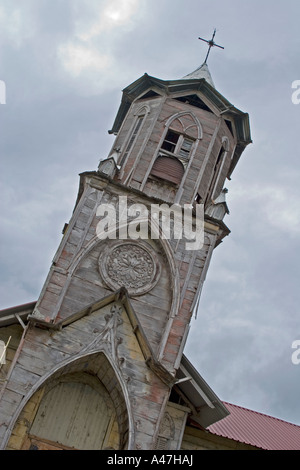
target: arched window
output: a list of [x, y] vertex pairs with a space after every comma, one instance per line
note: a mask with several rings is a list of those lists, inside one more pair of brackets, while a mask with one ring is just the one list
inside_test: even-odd
[[183, 184], [187, 170], [191, 164], [200, 140], [202, 139], [203, 134], [201, 125], [197, 117], [191, 112], [184, 111], [174, 114], [166, 120], [164, 129], [157, 147], [152, 159], [151, 165], [146, 173], [141, 186], [141, 190], [147, 182], [149, 176], [155, 176], [164, 180], [175, 184], [179, 186]]
[[[174, 157], [182, 163], [184, 169], [186, 168], [190, 160], [198, 142], [202, 137], [202, 130], [201, 125], [197, 118], [191, 113], [182, 112], [174, 115], [166, 121], [166, 131], [160, 144], [160, 148], [158, 154], [160, 157], [165, 156]], [[181, 178], [183, 175], [182, 168], [181, 170]], [[178, 170], [182, 167], [177, 165]], [[178, 184], [178, 180], [176, 177], [176, 181]], [[174, 167], [175, 163], [173, 163]]]
[[157, 177], [175, 184], [180, 184], [182, 178], [184, 173], [184, 167], [182, 163], [177, 159], [173, 157], [161, 155], [155, 161], [150, 174]]

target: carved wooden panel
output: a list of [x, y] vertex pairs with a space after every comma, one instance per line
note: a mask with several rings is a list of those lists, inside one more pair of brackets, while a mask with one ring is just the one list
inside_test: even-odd
[[99, 258], [99, 271], [104, 281], [111, 289], [116, 290], [121, 287], [125, 287], [130, 295], [141, 295], [151, 290], [156, 284], [160, 275], [160, 265], [154, 252], [144, 243], [139, 240], [139, 243], [128, 241], [119, 241], [113, 244], [106, 250], [102, 252]]

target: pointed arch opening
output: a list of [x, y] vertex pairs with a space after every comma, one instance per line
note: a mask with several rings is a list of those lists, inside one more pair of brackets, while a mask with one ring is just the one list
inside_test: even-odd
[[36, 415], [30, 429], [30, 435], [31, 447], [47, 446], [48, 442], [51, 447], [59, 446], [84, 450], [94, 450], [106, 448], [114, 448], [118, 434], [118, 426], [113, 402], [110, 397], [108, 392], [99, 379], [92, 375], [83, 372], [75, 374], [67, 374], [45, 391]]
[[156, 158], [150, 172], [150, 176], [155, 176], [172, 183], [180, 185], [186, 169], [190, 163], [192, 159], [199, 141], [202, 137], [202, 128], [200, 123], [196, 116], [190, 112], [180, 112], [170, 117], [165, 124], [165, 131], [160, 142]]
[[121, 149], [119, 163], [122, 167], [127, 160], [136, 141], [144, 123], [146, 116], [149, 114], [150, 110], [149, 106], [145, 104], [141, 106], [135, 114], [135, 117], [127, 139], [125, 143], [124, 149]]
[[[7, 448], [16, 448], [13, 443], [17, 434], [19, 445], [18, 450], [96, 450], [111, 449], [118, 450], [127, 449], [129, 444], [129, 415], [125, 398], [121, 385], [111, 364], [103, 352], [99, 352], [82, 357], [66, 365], [49, 376], [45, 382], [35, 391], [20, 413], [9, 441]], [[23, 435], [19, 436], [21, 428]]]
[[[158, 181], [154, 181], [154, 187], [152, 176], [160, 177], [159, 186], [162, 191], [170, 194], [174, 193], [174, 199], [178, 190], [175, 186], [175, 193], [174, 190], [174, 184], [179, 187], [185, 179], [186, 172], [192, 162], [199, 143], [203, 136], [203, 132], [201, 124], [198, 118], [191, 111], [184, 111], [171, 115], [165, 122], [165, 128], [162, 134], [148, 170], [145, 175], [140, 189], [144, 190], [145, 186], [149, 184], [151, 191], [156, 190]], [[172, 162], [171, 158], [176, 159], [182, 164], [182, 167]], [[162, 165], [165, 171], [159, 174], [157, 170]], [[166, 188], [161, 186], [166, 181]], [[174, 181], [174, 170], [176, 174]], [[165, 158], [160, 157], [169, 157], [169, 159]]]
[[[165, 125], [167, 129], [172, 128], [177, 120], [181, 122], [182, 128], [184, 134], [192, 136], [196, 139], [202, 139], [203, 135], [203, 132], [201, 124], [199, 120], [192, 112], [183, 111], [173, 115], [167, 120]], [[195, 134], [191, 135], [191, 128], [195, 128], [194, 130]]]

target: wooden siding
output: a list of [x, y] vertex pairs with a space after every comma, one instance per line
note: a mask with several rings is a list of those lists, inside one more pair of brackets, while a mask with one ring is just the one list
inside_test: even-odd
[[[48, 317], [60, 319], [66, 318], [71, 314], [107, 295], [111, 290], [100, 276], [99, 269], [99, 255], [109, 249], [110, 241], [99, 241], [95, 236], [95, 231], [98, 219], [95, 214], [97, 202], [113, 203], [118, 200], [118, 196], [126, 194], [121, 188], [110, 185], [110, 192], [100, 191], [98, 196], [91, 186], [82, 200], [64, 238], [63, 243], [55, 258], [55, 264], [50, 273], [38, 304], [38, 311]], [[173, 258], [174, 267], [171, 268], [160, 240], [147, 240], [157, 257], [161, 268], [160, 278], [156, 285], [148, 292], [133, 298], [132, 303], [154, 351], [158, 350], [165, 334], [165, 327], [170, 317], [181, 313], [172, 310], [176, 298], [181, 298], [186, 312], [185, 321], [189, 322], [191, 314], [190, 307], [193, 303], [193, 292], [196, 292], [208, 251], [208, 247], [214, 244], [214, 240], [207, 237], [208, 242], [199, 253], [186, 252], [184, 240], [171, 244], [174, 251]], [[128, 204], [137, 202], [148, 204], [148, 200], [131, 194]], [[175, 269], [177, 269], [179, 284], [177, 288], [174, 283]], [[184, 337], [185, 324], [178, 332], [178, 337]], [[81, 224], [82, 214], [87, 217], [88, 222]], [[90, 185], [98, 184], [95, 178]]]
[[[128, 317], [121, 304], [113, 303], [93, 313], [50, 335], [48, 331], [31, 327], [26, 336], [24, 346], [7, 387], [4, 395], [6, 402], [10, 400], [9, 394], [14, 390], [22, 393], [26, 403], [26, 395], [34, 390], [35, 384], [41, 383], [48, 390], [63, 377], [69, 374], [85, 372], [94, 376], [99, 379], [107, 391], [116, 411], [118, 425], [123, 437], [123, 445], [128, 432], [135, 432], [134, 448], [153, 448], [153, 441], [162, 408], [168, 388], [148, 367]], [[9, 448], [15, 448], [24, 444], [24, 432], [21, 439], [19, 426], [23, 423], [22, 412], [17, 422], [9, 443]], [[14, 416], [16, 408], [21, 407], [20, 401], [11, 401], [10, 416]], [[119, 370], [118, 377], [106, 357], [114, 364], [115, 369]], [[2, 405], [7, 406], [3, 400], [0, 404], [0, 413], [3, 417]], [[127, 396], [125, 406], [125, 399], [124, 395], [125, 387]], [[128, 430], [128, 420], [132, 423]], [[149, 409], [151, 409], [151, 416], [149, 419]], [[124, 385], [120, 387], [120, 379]], [[133, 446], [132, 437], [130, 441]], [[7, 415], [6, 420], [10, 421]], [[28, 428], [25, 433], [29, 432]]]

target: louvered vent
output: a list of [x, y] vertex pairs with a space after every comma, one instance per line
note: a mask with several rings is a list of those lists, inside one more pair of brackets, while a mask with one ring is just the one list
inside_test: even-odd
[[157, 450], [165, 450], [167, 449], [168, 439], [164, 437], [160, 436], [158, 436], [156, 441], [155, 448]]
[[165, 180], [176, 184], [180, 184], [182, 178], [184, 173], [184, 168], [182, 164], [178, 159], [170, 157], [164, 156], [159, 156], [156, 160], [153, 166], [151, 171], [151, 175], [158, 177]]

